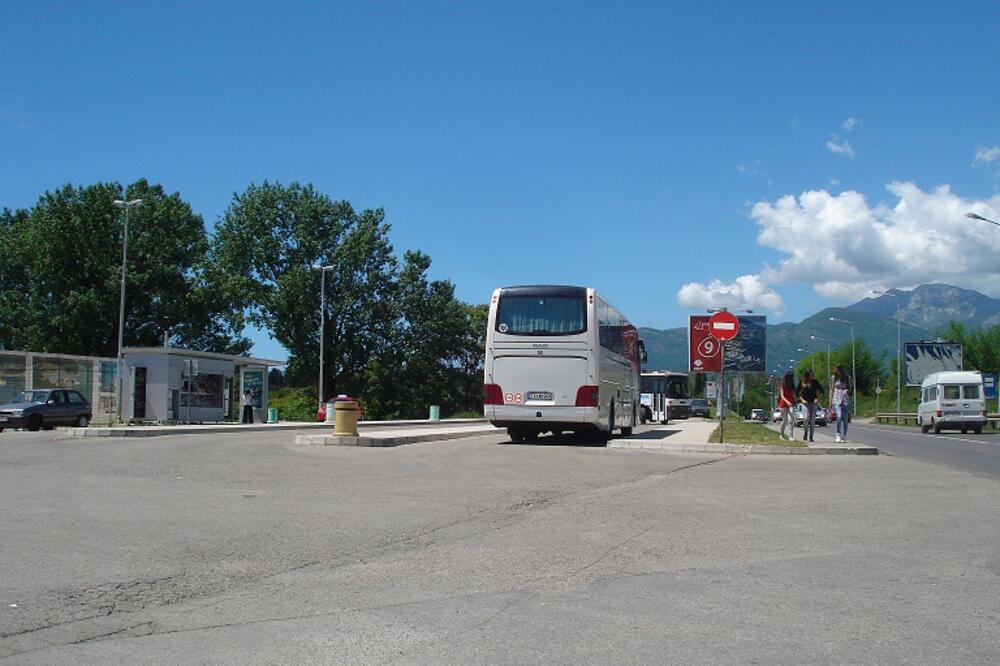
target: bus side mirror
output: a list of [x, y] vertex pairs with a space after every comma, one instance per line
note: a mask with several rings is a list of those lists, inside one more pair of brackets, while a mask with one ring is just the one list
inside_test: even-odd
[[648, 361], [648, 357], [646, 349], [643, 341], [639, 339], [639, 359], [641, 364], [645, 365]]

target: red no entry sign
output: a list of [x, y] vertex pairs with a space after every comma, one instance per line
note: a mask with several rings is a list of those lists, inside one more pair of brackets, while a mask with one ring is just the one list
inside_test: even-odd
[[737, 316], [727, 311], [721, 311], [714, 314], [709, 320], [709, 330], [712, 336], [721, 341], [731, 340], [737, 336], [740, 326]]

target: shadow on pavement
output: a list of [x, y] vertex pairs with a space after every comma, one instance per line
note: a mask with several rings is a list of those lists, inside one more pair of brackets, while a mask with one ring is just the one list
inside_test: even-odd
[[605, 447], [607, 443], [595, 435], [580, 435], [568, 433], [564, 433], [559, 435], [547, 434], [549, 435], [539, 435], [537, 441], [531, 442], [515, 442], [511, 440], [501, 441], [499, 444], [503, 446], [522, 446], [527, 447], [550, 446], [574, 446], [597, 447]]

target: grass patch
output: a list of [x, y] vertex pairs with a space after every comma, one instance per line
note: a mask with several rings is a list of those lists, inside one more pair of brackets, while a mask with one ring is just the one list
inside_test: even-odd
[[[725, 423], [725, 443], [751, 445], [761, 445], [795, 447], [802, 447], [806, 446], [805, 442], [794, 440], [782, 440], [777, 432], [758, 422], [732, 419], [727, 419]], [[709, 438], [709, 443], [720, 443], [720, 430], [718, 425]]]

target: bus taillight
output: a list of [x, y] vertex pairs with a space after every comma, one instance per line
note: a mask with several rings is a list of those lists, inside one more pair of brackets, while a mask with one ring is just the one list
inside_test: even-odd
[[576, 397], [575, 406], [580, 407], [598, 407], [599, 403], [599, 386], [585, 385], [579, 388]]
[[504, 404], [502, 389], [498, 384], [484, 384], [483, 393], [483, 399], [484, 405], [500, 405]]

